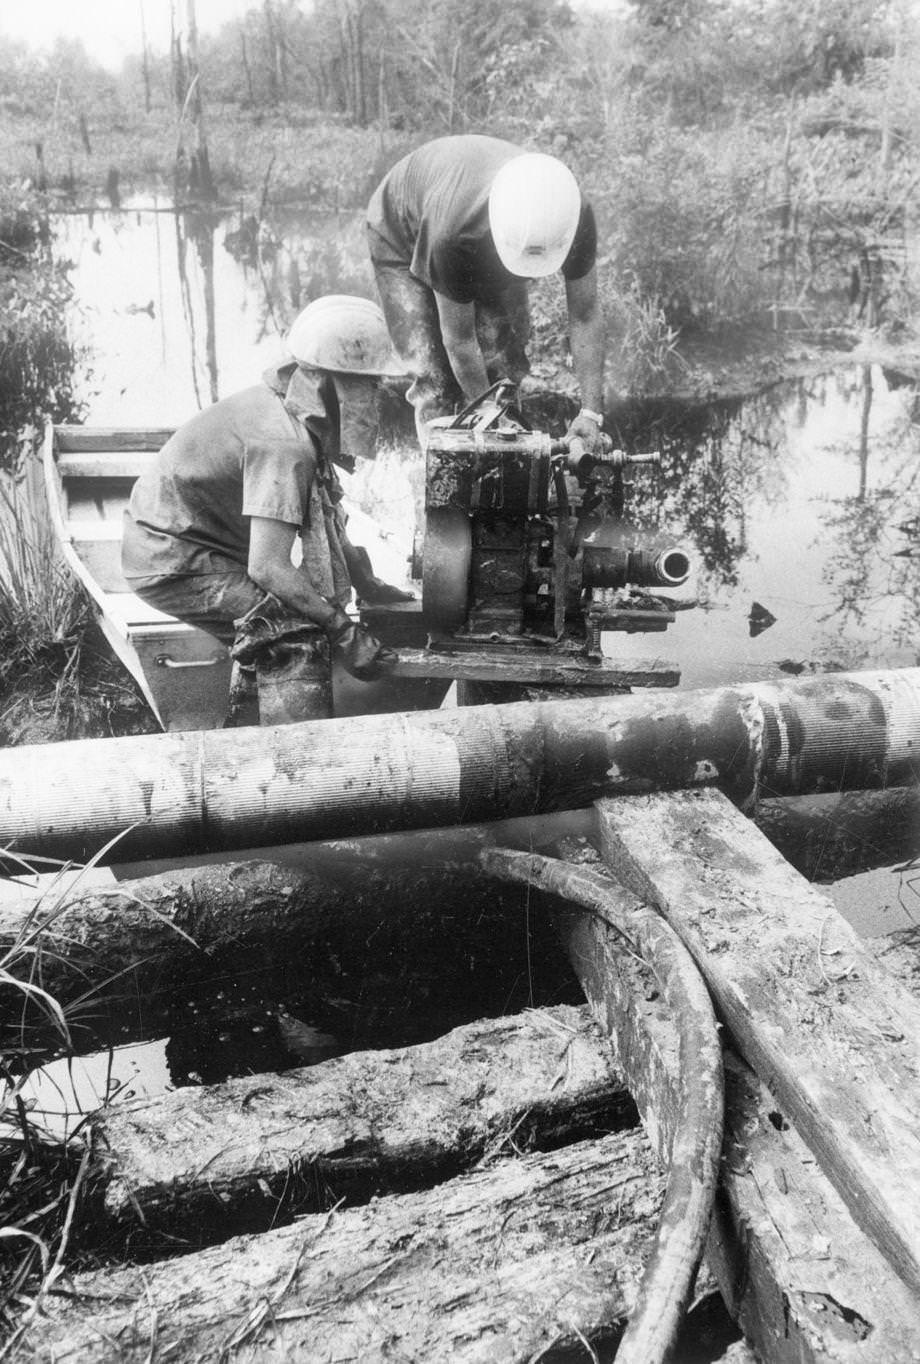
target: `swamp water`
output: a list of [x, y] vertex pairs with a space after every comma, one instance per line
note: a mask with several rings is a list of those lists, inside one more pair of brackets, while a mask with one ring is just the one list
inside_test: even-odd
[[[661, 658], [678, 662], [684, 687], [702, 687], [838, 668], [899, 667], [920, 663], [917, 627], [920, 586], [920, 399], [912, 383], [877, 367], [853, 366], [805, 380], [782, 383], [743, 401], [687, 410], [663, 402], [632, 413], [616, 441], [631, 449], [661, 449], [661, 468], [634, 473], [627, 491], [627, 515], [665, 531], [691, 555], [694, 573], [675, 598], [695, 602], [664, 634], [621, 636], [609, 641], [610, 651], [625, 658]], [[251, 383], [280, 354], [279, 336], [302, 305], [322, 292], [371, 292], [358, 217], [294, 215], [282, 239], [265, 236], [251, 220], [170, 214], [145, 208], [60, 219], [58, 251], [73, 263], [75, 336], [87, 350], [87, 371], [80, 382], [86, 422], [93, 425], [162, 426], [180, 422], [200, 407]], [[293, 974], [233, 970], [184, 1025], [172, 1014], [170, 1041], [146, 1042], [48, 1068], [32, 1085], [32, 1099], [54, 1129], [116, 1089], [121, 1096], [284, 1065], [275, 1014], [279, 1001], [306, 1018]], [[421, 460], [404, 418], [397, 421], [377, 461], [346, 482], [353, 538], [367, 546], [382, 577], [404, 580], [423, 475]], [[915, 895], [890, 876], [864, 931], [882, 932], [914, 921]], [[142, 1024], [136, 1005], [130, 1023], [103, 1028], [112, 1043], [121, 1027], [134, 1037], [156, 1035], [155, 1009]], [[348, 1045], [373, 1045], [351, 1014], [341, 1032]], [[491, 1002], [516, 1007], [536, 998], [529, 986]], [[319, 1026], [338, 1031], [327, 1010]], [[546, 995], [558, 999], [558, 979]]]

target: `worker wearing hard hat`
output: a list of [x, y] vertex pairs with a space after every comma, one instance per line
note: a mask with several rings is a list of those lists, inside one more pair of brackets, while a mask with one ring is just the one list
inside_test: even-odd
[[[368, 299], [336, 294], [313, 301], [297, 318], [286, 337], [287, 357], [264, 376], [262, 383], [220, 401], [196, 415], [178, 429], [134, 487], [125, 519], [122, 564], [129, 587], [150, 604], [231, 644], [242, 619], [269, 620], [291, 614], [326, 631], [334, 656], [352, 676], [369, 681], [390, 669], [397, 658], [345, 612], [354, 590], [367, 605], [406, 600], [413, 594], [383, 583], [374, 574], [365, 551], [350, 544], [340, 503], [343, 492], [334, 466], [352, 467], [355, 456], [374, 457], [377, 431], [377, 403], [382, 377], [404, 372], [394, 353], [380, 308]], [[302, 562], [295, 567], [291, 553], [298, 534], [302, 544]]]
[[602, 416], [605, 337], [596, 279], [597, 232], [593, 212], [568, 168], [555, 158], [484, 135], [444, 136], [420, 147], [393, 166], [373, 195], [366, 214], [369, 246], [383, 308], [393, 341], [414, 381], [408, 393], [423, 444], [425, 423], [475, 398], [499, 377], [519, 383], [529, 368], [525, 347], [529, 333], [528, 280], [561, 271], [565, 284], [571, 351], [582, 407], [568, 431], [593, 447], [599, 443]]

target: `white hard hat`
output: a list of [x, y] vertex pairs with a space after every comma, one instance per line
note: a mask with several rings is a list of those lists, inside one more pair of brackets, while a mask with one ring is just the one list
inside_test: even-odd
[[326, 295], [308, 304], [293, 322], [285, 339], [287, 348], [300, 365], [341, 373], [374, 376], [399, 376], [406, 372], [393, 349], [382, 311], [377, 304], [363, 297], [348, 295]]
[[571, 171], [558, 159], [542, 153], [523, 153], [504, 164], [494, 178], [489, 196], [488, 208], [491, 233], [501, 261], [512, 274], [527, 277], [543, 277], [559, 269], [567, 256], [576, 232], [581, 208], [580, 190]]

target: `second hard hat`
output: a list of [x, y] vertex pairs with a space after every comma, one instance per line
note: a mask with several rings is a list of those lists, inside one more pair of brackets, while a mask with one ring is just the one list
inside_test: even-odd
[[522, 153], [504, 164], [493, 179], [488, 201], [489, 225], [500, 260], [511, 273], [526, 277], [544, 277], [562, 266], [574, 239], [581, 210], [581, 195], [573, 173], [557, 158], [541, 153]]
[[359, 296], [335, 294], [323, 296], [307, 305], [294, 321], [285, 338], [287, 348], [298, 363], [308, 367], [342, 373], [375, 376], [397, 376], [406, 373], [393, 348], [382, 311], [376, 303]]

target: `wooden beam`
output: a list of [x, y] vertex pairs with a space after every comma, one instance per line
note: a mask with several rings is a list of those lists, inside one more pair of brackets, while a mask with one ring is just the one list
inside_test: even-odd
[[64, 1296], [49, 1295], [19, 1344], [22, 1357], [41, 1364], [126, 1364], [156, 1359], [363, 1360], [448, 1360], [462, 1364], [536, 1359], [557, 1348], [583, 1352], [585, 1338], [602, 1348], [614, 1345], [636, 1298], [637, 1286], [655, 1229], [662, 1179], [647, 1142], [638, 1129], [547, 1153], [503, 1160], [423, 1193], [377, 1199], [366, 1205], [307, 1216], [280, 1230], [232, 1239], [217, 1247], [138, 1267], [70, 1275]]
[[877, 961], [837, 912], [829, 898], [794, 872], [762, 835], [718, 792], [705, 790], [598, 804], [599, 836], [606, 860], [619, 880], [657, 906], [681, 936], [707, 980], [717, 1009], [739, 1052], [776, 1096], [777, 1120], [795, 1126], [858, 1223], [910, 1289], [920, 1293], [920, 1004]]
[[[735, 1053], [727, 1048], [724, 1158], [706, 1257], [729, 1308], [762, 1358], [773, 1364], [865, 1364], [869, 1359], [904, 1364], [914, 1361], [920, 1332], [920, 1303], [854, 1221], [800, 1136], [783, 1118], [772, 1095]], [[613, 1056], [633, 1095], [654, 1148], [665, 1161], [672, 1142], [671, 1116], [676, 1110], [681, 1081], [677, 1030], [645, 966], [623, 947], [623, 938], [597, 917], [575, 908], [556, 909], [560, 931], [594, 1014], [609, 1037]], [[624, 916], [639, 901], [614, 882], [610, 894], [620, 894]], [[580, 853], [591, 861], [590, 848]]]
[[595, 660], [544, 650], [448, 651], [400, 648], [394, 675], [404, 677], [430, 677], [540, 685], [557, 685], [599, 690], [643, 686], [674, 687], [680, 682], [680, 671], [675, 663], [653, 658], [629, 661], [628, 665], [609, 658]]
[[[425, 1044], [391, 1050], [354, 1052], [323, 1064], [175, 1091], [106, 1108], [92, 1120], [95, 1192], [102, 1198], [103, 1225], [114, 1220], [131, 1230], [132, 1248], [162, 1232], [198, 1245], [328, 1207], [347, 1194], [350, 1203], [393, 1188], [420, 1187], [448, 1169], [468, 1169], [488, 1152], [493, 1158], [512, 1144], [519, 1150], [634, 1126], [635, 1107], [613, 1069], [608, 1048], [586, 1007], [559, 1006], [470, 1024]], [[111, 1248], [112, 1228], [106, 1224], [105, 1242]]]
[[173, 434], [175, 428], [104, 428], [65, 424], [54, 427], [55, 444], [58, 451], [72, 453], [94, 453], [106, 451], [158, 451]]

